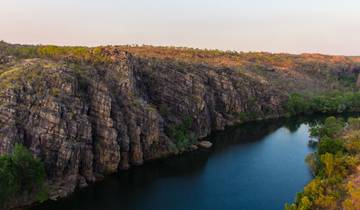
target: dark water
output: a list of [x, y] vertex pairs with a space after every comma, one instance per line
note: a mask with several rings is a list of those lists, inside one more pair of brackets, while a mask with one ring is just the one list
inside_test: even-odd
[[293, 201], [296, 194], [311, 179], [311, 175], [304, 160], [305, 156], [313, 150], [307, 146], [308, 138], [308, 122], [312, 123], [315, 119], [295, 119], [270, 121], [259, 123], [252, 123], [241, 126], [229, 128], [224, 131], [213, 134], [209, 139], [215, 143], [213, 148], [209, 151], [199, 151], [179, 157], [146, 164], [145, 166], [136, 168], [126, 172], [122, 172], [101, 182], [79, 191], [69, 198], [56, 202], [50, 202], [33, 208], [32, 210], [276, 210], [283, 209], [285, 203]]

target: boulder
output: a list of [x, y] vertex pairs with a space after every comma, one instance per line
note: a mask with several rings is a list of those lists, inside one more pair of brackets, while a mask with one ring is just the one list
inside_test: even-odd
[[198, 144], [199, 147], [202, 148], [207, 149], [211, 148], [213, 144], [211, 142], [207, 141], [200, 141]]

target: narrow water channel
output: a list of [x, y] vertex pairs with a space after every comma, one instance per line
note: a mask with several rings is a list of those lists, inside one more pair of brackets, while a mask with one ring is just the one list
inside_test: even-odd
[[168, 210], [277, 210], [283, 209], [285, 202], [292, 202], [295, 196], [312, 178], [309, 170], [304, 160], [307, 154], [313, 150], [307, 146], [309, 135], [309, 123], [313, 123], [318, 118], [294, 118], [296, 119], [278, 120], [251, 123], [239, 126], [228, 128], [224, 131], [215, 133], [208, 139], [214, 143], [214, 147], [209, 151], [199, 151], [181, 156], [147, 164], [108, 178], [85, 189], [79, 191], [70, 197], [57, 202], [49, 202], [35, 207], [31, 210]]

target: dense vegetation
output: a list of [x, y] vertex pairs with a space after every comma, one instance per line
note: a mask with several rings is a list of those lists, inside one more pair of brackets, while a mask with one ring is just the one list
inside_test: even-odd
[[0, 40], [0, 52], [2, 51], [8, 55], [12, 55], [19, 58], [51, 58], [59, 60], [63, 59], [78, 60], [94, 63], [102, 63], [111, 61], [108, 51], [119, 50], [124, 52], [128, 52], [136, 56], [148, 58], [171, 59], [187, 62], [196, 63], [205, 63], [217, 66], [237, 67], [242, 66], [256, 66], [260, 68], [274, 68], [283, 69], [281, 68], [318, 69], [320, 68], [324, 70], [330, 69], [342, 69], [349, 66], [360, 67], [360, 57], [331, 56], [318, 54], [307, 54], [295, 55], [282, 53], [278, 54], [263, 52], [249, 52], [225, 51], [214, 49], [203, 49], [180, 47], [168, 47], [141, 45], [104, 46], [92, 48], [79, 46], [65, 47], [50, 45], [10, 45]]
[[21, 200], [22, 197], [28, 197], [31, 199], [35, 199], [39, 201], [43, 201], [47, 199], [47, 192], [46, 187], [44, 183], [46, 174], [43, 164], [30, 153], [31, 152], [21, 145], [16, 145], [12, 154], [0, 156], [0, 208], [7, 204], [8, 202], [12, 202], [17, 200]]
[[192, 120], [190, 117], [187, 117], [182, 123], [170, 126], [167, 132], [170, 138], [174, 139], [177, 150], [181, 152], [182, 151], [186, 150], [192, 144], [196, 142], [196, 141], [195, 137], [191, 134]]
[[10, 55], [20, 59], [37, 58], [51, 58], [49, 59], [68, 61], [76, 63], [81, 62], [92, 63], [90, 64], [106, 63], [110, 61], [110, 58], [103, 52], [103, 48], [99, 47], [94, 48], [82, 47], [64, 47], [49, 45], [41, 45], [37, 46], [27, 45], [8, 45], [0, 42], [0, 51], [3, 51], [5, 55]]
[[287, 105], [288, 115], [304, 114], [323, 113], [334, 114], [348, 112], [355, 112], [360, 111], [360, 92], [331, 92], [331, 93], [315, 95], [311, 95], [291, 94], [289, 97]]
[[[120, 52], [125, 52], [138, 59], [143, 59], [144, 63], [155, 63], [161, 61], [177, 63], [182, 69], [186, 69], [186, 64], [195, 64], [206, 65], [218, 68], [230, 68], [237, 72], [242, 77], [270, 82], [272, 86], [277, 87], [282, 90], [291, 92], [295, 90], [301, 92], [305, 89], [309, 89], [313, 92], [321, 91], [322, 88], [337, 90], [346, 87], [350, 89], [354, 88], [357, 75], [360, 70], [360, 57], [331, 56], [316, 54], [303, 54], [299, 55], [285, 54], [277, 54], [262, 52], [253, 52], [245, 53], [241, 52], [173, 47], [164, 47], [128, 45], [120, 46], [103, 46], [91, 48], [78, 46], [66, 47], [47, 45], [14, 45], [5, 43], [0, 41], [0, 65], [1, 63], [1, 56], [12, 56], [18, 59], [40, 58], [71, 63], [84, 63], [92, 65], [101, 64], [99, 65], [111, 64]], [[313, 86], [313, 78], [323, 78], [318, 85]], [[285, 87], [283, 82], [287, 82]]]
[[129, 46], [117, 46], [119, 49], [130, 52], [135, 55], [143, 57], [167, 58], [175, 59], [189, 62], [206, 63], [219, 66], [243, 66], [251, 63], [260, 66], [271, 67], [293, 68], [299, 66], [304, 67], [305, 63], [310, 64], [315, 68], [322, 67], [333, 68], [330, 66], [342, 63], [348, 65], [354, 64], [359, 61], [359, 57], [330, 56], [315, 54], [308, 54], [296, 55], [281, 53], [283, 54], [276, 54], [264, 52], [249, 52], [225, 51], [214, 49], [199, 49], [179, 47], [160, 47], [144, 45], [142, 46], [135, 45]]
[[323, 124], [314, 125], [311, 129], [311, 135], [319, 139], [318, 151], [310, 155], [306, 159], [314, 174], [315, 178], [305, 187], [303, 192], [299, 193], [294, 204], [287, 204], [285, 210], [301, 210], [320, 209], [333, 210], [337, 209], [354, 210], [358, 209], [360, 203], [359, 182], [351, 182], [350, 175], [356, 172], [357, 167], [360, 162], [360, 118], [350, 118], [346, 123], [341, 119], [333, 117], [328, 117]]

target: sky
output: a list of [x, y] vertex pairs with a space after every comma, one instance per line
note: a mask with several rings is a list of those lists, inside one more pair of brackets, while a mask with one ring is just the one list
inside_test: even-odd
[[94, 46], [103, 45], [142, 44], [191, 47], [200, 48], [245, 51], [257, 51], [299, 53], [314, 53], [352, 55], [360, 55], [360, 0], [354, 0], [0, 0], [0, 40], [12, 43], [35, 44], [78, 45]]

